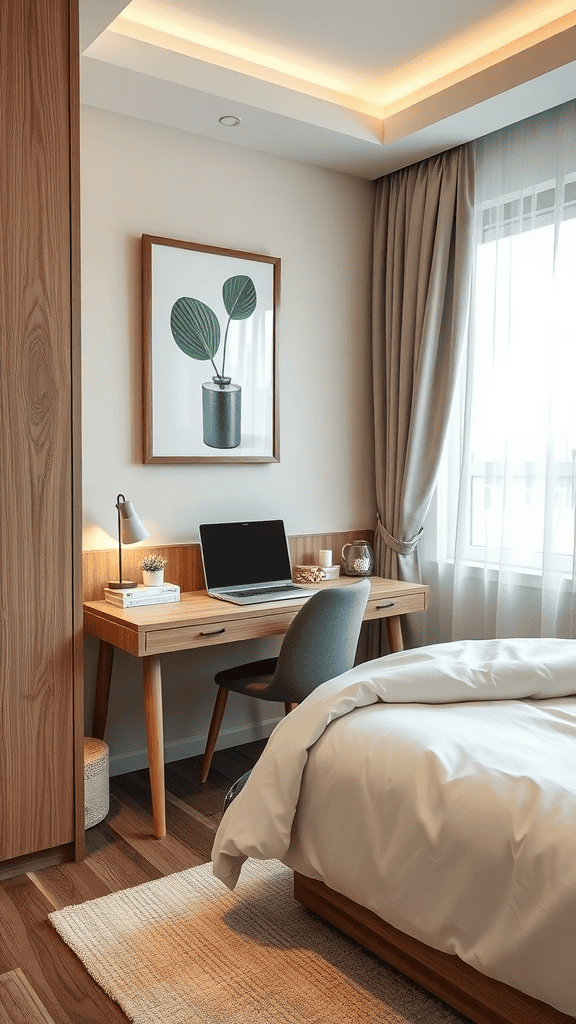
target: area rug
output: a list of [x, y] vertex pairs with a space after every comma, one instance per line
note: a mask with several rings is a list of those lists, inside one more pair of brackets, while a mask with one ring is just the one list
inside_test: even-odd
[[371, 1024], [459, 1024], [466, 1019], [390, 968], [294, 901], [292, 873], [277, 861], [247, 861], [233, 894], [213, 876], [211, 864], [206, 864], [50, 914], [50, 921], [99, 985], [113, 998], [135, 1024]]

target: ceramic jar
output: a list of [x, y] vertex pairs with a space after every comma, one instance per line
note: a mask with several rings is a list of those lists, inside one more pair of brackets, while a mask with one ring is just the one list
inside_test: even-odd
[[148, 570], [142, 569], [143, 583], [146, 586], [158, 586], [163, 584], [164, 580], [164, 569], [152, 570]]

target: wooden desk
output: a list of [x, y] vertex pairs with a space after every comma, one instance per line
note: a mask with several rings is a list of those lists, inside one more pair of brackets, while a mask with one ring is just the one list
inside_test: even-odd
[[[160, 654], [267, 636], [284, 634], [295, 615], [307, 598], [245, 606], [238, 606], [208, 597], [206, 590], [182, 594], [180, 602], [132, 609], [121, 609], [105, 601], [89, 601], [84, 604], [85, 633], [100, 641], [97, 675], [93, 735], [100, 739], [104, 737], [114, 650], [118, 648], [142, 659], [147, 740], [155, 837], [160, 838], [166, 836], [162, 696]], [[427, 609], [428, 603], [428, 587], [371, 576], [371, 592], [364, 620], [385, 618], [391, 651], [403, 650], [399, 615]], [[352, 585], [358, 578], [342, 577], [337, 580], [309, 586], [312, 589]]]

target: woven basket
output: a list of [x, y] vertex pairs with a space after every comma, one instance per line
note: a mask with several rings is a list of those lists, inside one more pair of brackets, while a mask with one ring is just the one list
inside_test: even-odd
[[302, 583], [322, 582], [326, 577], [322, 568], [316, 565], [294, 565], [292, 575], [293, 582]]
[[104, 741], [91, 737], [84, 737], [85, 805], [85, 828], [89, 828], [103, 820], [107, 815], [109, 808], [109, 747]]

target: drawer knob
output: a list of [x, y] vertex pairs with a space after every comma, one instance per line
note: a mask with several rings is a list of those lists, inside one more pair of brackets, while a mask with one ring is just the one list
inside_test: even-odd
[[395, 602], [390, 602], [385, 604], [379, 605], [376, 606], [376, 610], [382, 610], [388, 608], [394, 607], [395, 606]]
[[217, 629], [212, 631], [200, 632], [200, 636], [212, 636], [221, 634], [225, 632], [225, 628], [223, 627], [219, 629]]

